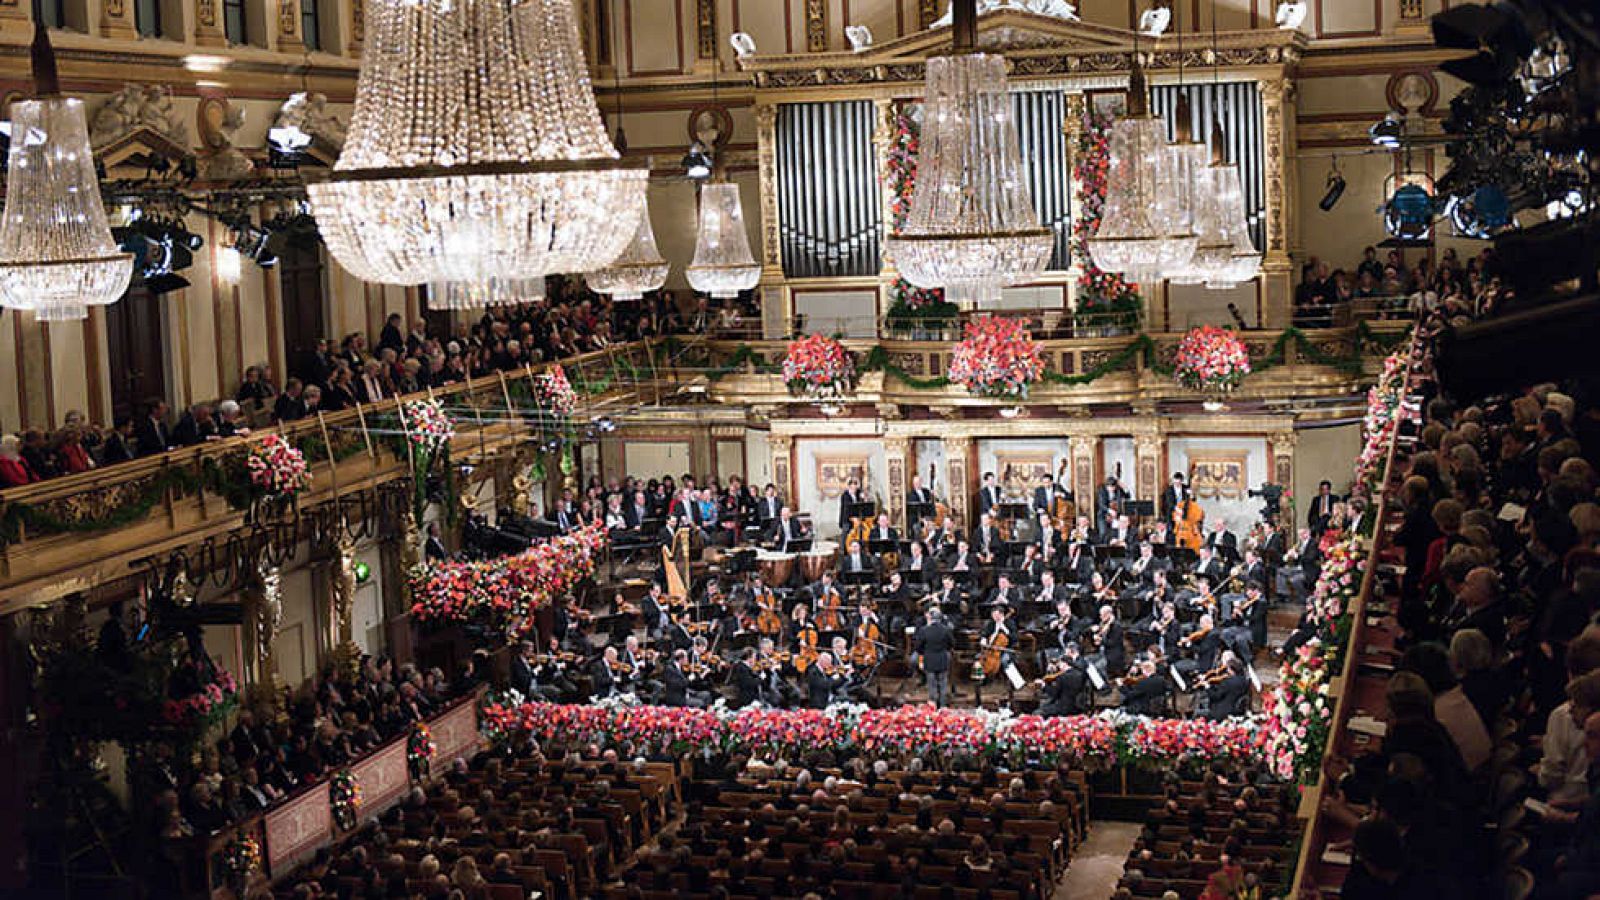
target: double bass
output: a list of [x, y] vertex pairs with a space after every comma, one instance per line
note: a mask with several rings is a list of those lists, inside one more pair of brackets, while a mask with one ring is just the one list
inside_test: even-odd
[[1178, 546], [1193, 551], [1198, 551], [1204, 541], [1203, 531], [1204, 513], [1198, 503], [1191, 497], [1186, 496], [1173, 510], [1173, 527], [1174, 541]]
[[1075, 521], [1076, 509], [1074, 501], [1067, 498], [1062, 479], [1067, 475], [1068, 460], [1064, 457], [1059, 463], [1055, 481], [1059, 491], [1051, 500], [1050, 515], [1054, 521], [1056, 529], [1064, 533], [1070, 531]]

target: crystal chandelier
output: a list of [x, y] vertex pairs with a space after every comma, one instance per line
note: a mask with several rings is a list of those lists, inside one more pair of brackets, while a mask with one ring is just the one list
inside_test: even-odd
[[1086, 243], [1097, 268], [1122, 274], [1129, 282], [1150, 284], [1186, 265], [1193, 256], [1197, 237], [1189, 226], [1182, 192], [1170, 187], [1178, 183], [1178, 157], [1168, 148], [1163, 121], [1150, 114], [1144, 72], [1135, 47], [1129, 83], [1127, 115], [1114, 123], [1108, 136], [1109, 164], [1106, 195], [1096, 232]]
[[1040, 226], [1021, 167], [1016, 126], [1013, 122], [1003, 56], [972, 52], [976, 44], [974, 0], [958, 0], [953, 6], [953, 54], [927, 59], [924, 124], [916, 180], [909, 213], [900, 231], [889, 239], [887, 249], [902, 277], [920, 289], [944, 288], [947, 299], [965, 307], [998, 303], [1002, 287], [1032, 278], [1047, 267], [1053, 243], [1052, 230]]
[[701, 189], [697, 239], [693, 261], [686, 271], [687, 279], [694, 290], [722, 299], [736, 297], [741, 291], [753, 289], [759, 282], [762, 267], [754, 261], [745, 227], [738, 187], [733, 183], [719, 181], [705, 184]]
[[[1217, 243], [1222, 241], [1218, 210], [1213, 200], [1210, 158], [1208, 147], [1192, 138], [1191, 107], [1187, 94], [1180, 94], [1177, 103], [1177, 141], [1169, 148], [1174, 156], [1173, 174], [1177, 180], [1172, 189], [1179, 192], [1182, 211], [1180, 226], [1194, 233], [1196, 240], [1195, 249], [1187, 262], [1162, 274], [1171, 282], [1177, 284], [1203, 284], [1210, 272], [1196, 266], [1200, 251], [1210, 241]], [[1226, 245], [1224, 254], [1231, 254], [1231, 245]]]
[[584, 274], [589, 288], [597, 293], [611, 295], [615, 301], [639, 300], [645, 293], [661, 289], [669, 275], [670, 265], [659, 254], [647, 206], [631, 241], [617, 259], [606, 268]]
[[549, 274], [598, 270], [614, 260], [634, 235], [644, 204], [647, 168], [622, 162], [602, 124], [584, 61], [571, 0], [375, 0], [367, 10], [367, 35], [348, 138], [329, 182], [307, 186], [314, 213], [329, 250], [353, 276], [372, 282], [412, 285], [432, 282], [441, 302], [469, 302], [523, 294], [529, 281]]
[[55, 61], [44, 24], [37, 24], [32, 49], [34, 82], [38, 99], [13, 101], [11, 108], [11, 134], [4, 214], [0, 224], [0, 306], [33, 311], [40, 322], [86, 319], [89, 305], [110, 305], [124, 294], [132, 276], [132, 256], [120, 251], [111, 234], [101, 198], [81, 99], [60, 97]]

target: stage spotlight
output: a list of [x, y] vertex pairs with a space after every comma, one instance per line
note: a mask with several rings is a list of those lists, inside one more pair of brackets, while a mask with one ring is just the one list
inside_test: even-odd
[[1369, 130], [1370, 141], [1375, 145], [1387, 148], [1396, 148], [1400, 146], [1403, 135], [1403, 121], [1397, 113], [1391, 111], [1386, 113], [1383, 119], [1373, 125]]
[[694, 181], [703, 181], [711, 177], [713, 169], [713, 161], [705, 145], [699, 141], [695, 141], [683, 159], [683, 163], [686, 177]]
[[1325, 193], [1319, 202], [1319, 208], [1325, 212], [1331, 211], [1337, 204], [1345, 191], [1348, 184], [1337, 168], [1336, 157], [1332, 168], [1327, 177]]

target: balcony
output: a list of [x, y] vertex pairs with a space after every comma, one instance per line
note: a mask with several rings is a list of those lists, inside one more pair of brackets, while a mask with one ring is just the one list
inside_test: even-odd
[[[361, 505], [378, 487], [410, 477], [408, 458], [396, 452], [395, 431], [383, 424], [395, 419], [399, 404], [432, 396], [443, 400], [457, 422], [451, 457], [456, 462], [487, 462], [529, 440], [530, 385], [547, 367], [527, 368], [257, 431], [251, 436], [213, 442], [0, 492], [0, 615], [123, 577], [143, 559], [209, 540], [224, 553], [233, 551], [229, 536], [244, 538], [269, 528], [298, 527], [303, 513], [337, 503], [354, 504], [362, 515], [378, 514], [376, 508]], [[216, 479], [207, 475], [263, 433], [280, 433], [303, 451], [312, 470], [312, 484], [286, 516], [264, 516], [261, 510], [243, 509], [216, 489]], [[663, 374], [656, 370], [657, 342], [624, 345], [562, 361], [580, 397], [579, 417], [630, 404], [658, 400]], [[486, 478], [490, 467], [480, 466], [476, 478]]]

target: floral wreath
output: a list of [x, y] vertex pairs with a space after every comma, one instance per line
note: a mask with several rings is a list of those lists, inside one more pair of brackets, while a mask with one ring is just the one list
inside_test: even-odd
[[439, 399], [430, 398], [411, 401], [403, 406], [403, 416], [408, 437], [411, 443], [416, 450], [431, 457], [448, 448], [455, 435], [455, 423]]
[[783, 378], [791, 393], [816, 398], [838, 398], [849, 392], [855, 386], [856, 370], [852, 354], [839, 340], [825, 335], [809, 335], [789, 343], [782, 365]]
[[1228, 393], [1235, 389], [1251, 371], [1249, 350], [1234, 331], [1214, 326], [1203, 326], [1187, 332], [1179, 343], [1174, 361], [1174, 374], [1177, 381], [1187, 389], [1212, 393]]
[[233, 676], [227, 669], [217, 666], [209, 682], [189, 696], [165, 701], [162, 706], [162, 719], [165, 724], [176, 727], [208, 725], [222, 718], [236, 705], [238, 686]]
[[974, 395], [1001, 398], [1026, 398], [1030, 385], [1043, 378], [1044, 366], [1038, 348], [1022, 319], [993, 316], [986, 316], [966, 323], [963, 339], [953, 347], [948, 370], [948, 380], [961, 385]]
[[343, 769], [336, 772], [330, 780], [330, 804], [334, 820], [343, 831], [353, 830], [359, 823], [359, 815], [363, 799], [360, 783], [351, 770]]
[[1074, 177], [1078, 184], [1077, 200], [1080, 215], [1075, 219], [1071, 243], [1072, 254], [1082, 273], [1078, 279], [1077, 308], [1081, 311], [1137, 311], [1142, 304], [1137, 288], [1118, 274], [1099, 269], [1087, 249], [1087, 242], [1098, 230], [1106, 194], [1110, 164], [1109, 137], [1112, 121], [1110, 117], [1091, 108], [1086, 112], [1074, 162]]
[[407, 752], [408, 768], [413, 781], [423, 781], [430, 774], [432, 762], [437, 753], [437, 747], [425, 722], [419, 721], [413, 725], [407, 741]]
[[247, 876], [259, 870], [262, 862], [262, 854], [260, 844], [250, 835], [239, 835], [229, 841], [224, 850], [223, 859], [227, 871], [235, 877]]
[[244, 463], [252, 487], [266, 496], [288, 498], [309, 488], [312, 480], [303, 452], [279, 434], [268, 434], [250, 446]]

